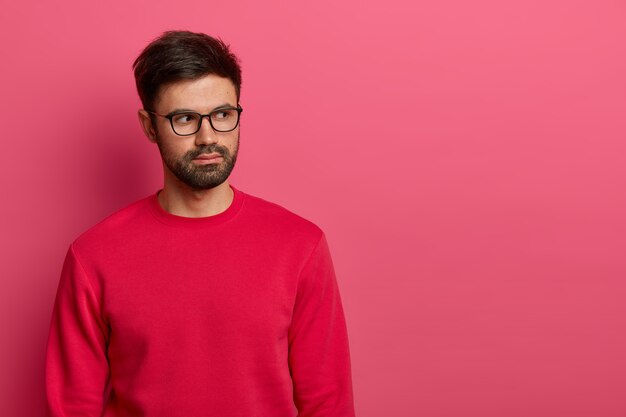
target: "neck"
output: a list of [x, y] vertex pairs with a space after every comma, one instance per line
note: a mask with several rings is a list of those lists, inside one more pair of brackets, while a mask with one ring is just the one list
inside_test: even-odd
[[226, 210], [232, 202], [234, 197], [234, 193], [227, 180], [215, 188], [204, 190], [195, 190], [177, 181], [177, 184], [166, 180], [163, 189], [158, 195], [158, 201], [163, 209], [172, 214], [184, 217], [209, 217], [220, 213]]

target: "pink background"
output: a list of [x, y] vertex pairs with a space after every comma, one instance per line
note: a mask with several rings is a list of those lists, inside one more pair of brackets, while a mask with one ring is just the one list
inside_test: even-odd
[[626, 4], [622, 1], [400, 1], [230, 2], [184, 1], [35, 2], [30, 0], [3, 4], [0, 24], [2, 97], [0, 103], [2, 137], [1, 272], [0, 416], [42, 416], [44, 408], [43, 373], [45, 341], [63, 257], [71, 240], [114, 210], [159, 189], [163, 180], [157, 148], [142, 135], [135, 115], [138, 105], [131, 68], [132, 60], [150, 40], [166, 29], [191, 29], [222, 37], [240, 57], [243, 66], [241, 152], [231, 181], [242, 190], [279, 203], [318, 224], [327, 232], [346, 312], [351, 346], [357, 416], [501, 417], [506, 416], [626, 416]]

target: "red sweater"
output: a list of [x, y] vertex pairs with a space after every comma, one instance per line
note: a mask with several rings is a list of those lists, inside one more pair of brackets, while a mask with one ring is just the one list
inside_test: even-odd
[[327, 241], [320, 227], [278, 205], [243, 192], [231, 185], [235, 196], [227, 211], [204, 218], [186, 218], [166, 212], [158, 203], [157, 192], [114, 213], [79, 236], [69, 247], [57, 290], [47, 347], [46, 366], [46, 388], [49, 412], [52, 417], [178, 417], [314, 417], [354, 417], [350, 359], [345, 318]]

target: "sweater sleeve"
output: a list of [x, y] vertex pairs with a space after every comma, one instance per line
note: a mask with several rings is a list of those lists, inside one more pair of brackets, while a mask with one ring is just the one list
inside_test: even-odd
[[294, 389], [294, 402], [298, 411], [298, 417], [354, 417], [354, 411], [350, 357], [347, 331], [343, 309], [329, 248], [324, 233], [301, 271], [291, 324], [289, 330], [289, 363]]
[[105, 391], [108, 382], [109, 368], [106, 353], [106, 346], [108, 338], [108, 327], [101, 316], [101, 309], [98, 300], [72, 245], [71, 245], [65, 258], [57, 290], [50, 326], [46, 350], [45, 380], [48, 412], [49, 417], [100, 417], [103, 411]]

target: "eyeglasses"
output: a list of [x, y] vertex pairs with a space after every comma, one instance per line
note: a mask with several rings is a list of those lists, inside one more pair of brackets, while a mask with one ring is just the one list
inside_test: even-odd
[[235, 107], [224, 107], [214, 110], [207, 114], [203, 114], [188, 111], [171, 113], [167, 115], [163, 115], [152, 111], [146, 110], [149, 113], [166, 118], [170, 121], [171, 126], [174, 133], [180, 136], [187, 136], [195, 134], [200, 130], [203, 118], [207, 117], [212, 128], [218, 132], [228, 132], [232, 131], [238, 126], [240, 114], [243, 110], [240, 106]]

